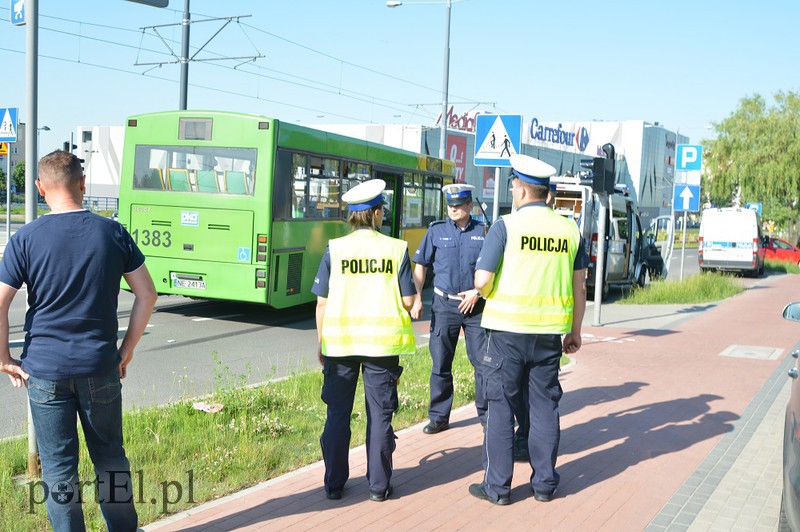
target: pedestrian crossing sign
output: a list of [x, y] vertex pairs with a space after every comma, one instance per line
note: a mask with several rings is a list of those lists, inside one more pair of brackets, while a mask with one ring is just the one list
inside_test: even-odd
[[17, 142], [17, 108], [0, 108], [0, 142]]
[[477, 115], [476, 120], [476, 128], [474, 166], [485, 166], [510, 167], [509, 158], [513, 155], [520, 153], [521, 143], [522, 115]]

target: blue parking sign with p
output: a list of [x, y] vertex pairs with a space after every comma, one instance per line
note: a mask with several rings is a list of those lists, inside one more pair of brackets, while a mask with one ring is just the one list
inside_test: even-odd
[[697, 145], [677, 144], [676, 171], [687, 171], [702, 170], [702, 145]]

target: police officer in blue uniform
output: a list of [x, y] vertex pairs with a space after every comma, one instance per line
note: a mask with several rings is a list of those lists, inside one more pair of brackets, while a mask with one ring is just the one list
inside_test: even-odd
[[481, 324], [491, 331], [486, 351], [481, 360], [489, 408], [483, 451], [484, 478], [482, 483], [469, 485], [469, 494], [497, 505], [509, 505], [513, 472], [514, 415], [526, 387], [530, 427], [528, 446], [532, 471], [530, 486], [537, 501], [546, 502], [552, 500], [560, 478], [555, 469], [560, 437], [559, 402], [563, 392], [558, 377], [561, 353], [575, 353], [581, 346], [581, 324], [585, 310], [585, 270], [589, 260], [582, 237], [573, 223], [554, 213], [546, 204], [550, 176], [555, 173], [555, 168], [531, 157], [517, 154], [509, 157], [513, 169], [512, 194], [516, 212], [497, 221], [489, 232], [479, 259], [474, 282], [487, 299]]
[[[514, 461], [519, 462], [529, 462], [528, 440], [530, 428], [528, 402], [528, 387], [523, 385], [528, 381], [528, 373], [523, 375], [521, 390], [522, 388], [522, 392], [520, 396], [521, 403], [516, 406], [515, 415], [518, 425], [514, 441]], [[554, 208], [557, 188], [557, 184], [551, 180], [549, 184], [549, 191], [547, 195], [546, 204], [549, 208]], [[509, 177], [509, 183], [516, 175], [512, 172]]]
[[484, 224], [470, 217], [473, 206], [472, 192], [473, 186], [465, 184], [453, 184], [442, 187], [447, 205], [448, 219], [432, 222], [412, 260], [416, 263], [414, 271], [414, 281], [419, 294], [411, 311], [412, 318], [420, 319], [423, 307], [421, 293], [428, 267], [434, 271], [432, 311], [429, 348], [433, 363], [430, 384], [429, 422], [423, 429], [424, 434], [435, 434], [448, 429], [454, 389], [452, 371], [452, 364], [460, 331], [464, 330], [467, 356], [475, 369], [476, 395], [476, 408], [481, 424], [485, 424], [486, 406], [477, 361], [486, 344], [486, 332], [480, 325], [484, 302], [473, 283], [476, 262], [482, 247], [485, 231]]
[[349, 474], [350, 423], [359, 374], [363, 375], [367, 420], [366, 451], [370, 501], [382, 502], [391, 496], [392, 458], [396, 439], [391, 422], [398, 405], [397, 385], [402, 371], [398, 356], [416, 353], [416, 344], [409, 314], [416, 295], [406, 243], [381, 234], [378, 230], [382, 223], [385, 181], [373, 179], [351, 189], [342, 196], [350, 211], [348, 221], [355, 230], [345, 237], [330, 240], [311, 290], [318, 298], [316, 314], [319, 342], [319, 355], [324, 377], [321, 396], [327, 407], [326, 424], [320, 440], [325, 467], [324, 481], [326, 497], [333, 500], [341, 499]]

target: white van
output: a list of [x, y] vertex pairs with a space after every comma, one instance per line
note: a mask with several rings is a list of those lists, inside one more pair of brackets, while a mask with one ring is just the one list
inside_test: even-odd
[[755, 276], [763, 275], [764, 269], [765, 246], [757, 211], [738, 207], [714, 208], [703, 210], [698, 241], [698, 259], [701, 272], [710, 270], [729, 271], [736, 271]]

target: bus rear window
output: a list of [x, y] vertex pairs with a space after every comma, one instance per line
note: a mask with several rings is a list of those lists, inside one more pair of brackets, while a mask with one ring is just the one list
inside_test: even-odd
[[256, 148], [225, 148], [186, 146], [149, 146], [137, 145], [135, 153], [133, 188], [137, 190], [148, 190], [222, 194], [253, 195], [255, 185], [256, 167]]

